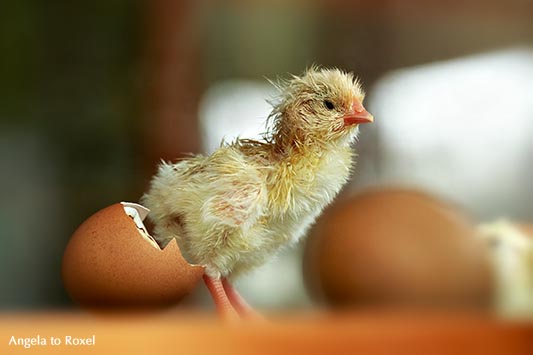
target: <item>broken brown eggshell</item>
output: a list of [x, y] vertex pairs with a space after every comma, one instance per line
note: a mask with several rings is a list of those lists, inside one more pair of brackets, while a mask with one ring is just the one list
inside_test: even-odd
[[172, 305], [177, 303], [194, 288], [204, 273], [204, 267], [189, 264], [183, 257], [174, 238], [163, 250], [148, 233], [142, 222], [150, 210], [138, 204], [122, 202], [112, 205], [97, 212], [82, 223], [72, 236], [64, 253], [62, 268], [62, 279], [67, 292], [74, 301], [83, 306], [95, 308], [158, 308]]

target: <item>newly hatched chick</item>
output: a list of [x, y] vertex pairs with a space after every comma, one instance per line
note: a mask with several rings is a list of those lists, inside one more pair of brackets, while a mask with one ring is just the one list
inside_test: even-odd
[[349, 178], [353, 156], [350, 146], [358, 131], [358, 124], [372, 122], [373, 118], [362, 106], [364, 95], [359, 83], [351, 74], [335, 69], [310, 68], [300, 77], [295, 76], [280, 85], [281, 95], [270, 116], [270, 126], [262, 141], [239, 139], [229, 145], [224, 143], [210, 156], [200, 155], [182, 160], [175, 164], [163, 163], [152, 180], [150, 190], [142, 197], [142, 203], [151, 210], [150, 217], [155, 226], [154, 234], [163, 245], [175, 237], [188, 260], [206, 267], [205, 281], [221, 312], [232, 312], [247, 313], [248, 308], [226, 279], [231, 279], [264, 263], [282, 248], [298, 241], [320, 213], [333, 199]]

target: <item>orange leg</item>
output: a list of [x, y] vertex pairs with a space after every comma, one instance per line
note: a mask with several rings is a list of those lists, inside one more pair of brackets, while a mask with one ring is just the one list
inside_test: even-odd
[[203, 278], [206, 285], [215, 303], [216, 308], [217, 312], [223, 319], [228, 320], [233, 320], [238, 318], [239, 316], [229, 299], [227, 295], [222, 282], [220, 279], [214, 278], [204, 274]]
[[222, 284], [223, 288], [228, 299], [231, 304], [240, 316], [251, 319], [263, 319], [263, 317], [252, 308], [233, 287], [227, 280], [228, 279], [222, 278]]

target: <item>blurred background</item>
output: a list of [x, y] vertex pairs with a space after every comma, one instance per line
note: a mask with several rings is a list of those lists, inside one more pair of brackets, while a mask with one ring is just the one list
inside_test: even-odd
[[[453, 275], [471, 275], [459, 283], [449, 282], [451, 289], [475, 288], [466, 298], [491, 302], [503, 283], [511, 292], [511, 308], [522, 315], [532, 311], [533, 263], [528, 225], [533, 223], [533, 2], [523, 0], [411, 1], [389, 0], [372, 1], [324, 0], [133, 1], [49, 2], [18, 0], [0, 4], [0, 225], [0, 310], [18, 310], [73, 307], [63, 288], [60, 277], [61, 256], [69, 238], [78, 225], [97, 210], [120, 201], [138, 201], [161, 159], [174, 160], [188, 153], [212, 152], [224, 137], [257, 137], [263, 129], [270, 108], [266, 101], [276, 93], [266, 80], [300, 73], [312, 63], [354, 71], [367, 91], [365, 106], [376, 118], [375, 125], [362, 127], [357, 149], [359, 156], [355, 177], [339, 199], [350, 205], [362, 190], [395, 186], [425, 192], [467, 221], [472, 228], [483, 222], [489, 247], [506, 248], [504, 252], [488, 250], [491, 267], [467, 265], [453, 271]], [[321, 297], [305, 289], [302, 264], [308, 247], [303, 244], [245, 278], [238, 285], [245, 297], [255, 306], [272, 310], [313, 308]], [[443, 257], [437, 270], [430, 267], [442, 250], [462, 250], [432, 245], [416, 251], [430, 257], [417, 261], [416, 268], [429, 270], [437, 281], [416, 283], [415, 288], [436, 287], [440, 272], [457, 263]], [[403, 248], [391, 248], [379, 254], [392, 241], [376, 237], [374, 260], [392, 260]], [[399, 294], [409, 299], [409, 282], [399, 282], [395, 289], [381, 288], [373, 293]], [[327, 217], [313, 240], [328, 232]], [[200, 303], [209, 301], [201, 289], [194, 295]], [[305, 256], [306, 263], [323, 265], [313, 256]], [[468, 231], [456, 244], [475, 237]], [[410, 231], [405, 231], [404, 245], [417, 244], [409, 242]], [[362, 244], [371, 231], [358, 235]], [[477, 251], [460, 259], [478, 258]], [[358, 269], [372, 270], [374, 266], [358, 265]]]

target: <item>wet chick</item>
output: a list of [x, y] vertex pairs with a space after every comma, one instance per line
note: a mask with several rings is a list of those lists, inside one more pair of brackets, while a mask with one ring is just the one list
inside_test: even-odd
[[279, 85], [280, 97], [269, 118], [269, 128], [262, 141], [241, 139], [229, 144], [224, 143], [210, 156], [200, 155], [182, 160], [174, 164], [163, 163], [154, 177], [149, 190], [142, 198], [142, 203], [151, 210], [150, 217], [155, 226], [154, 234], [163, 245], [175, 237], [188, 261], [206, 266], [205, 281], [220, 312], [226, 315], [238, 313], [242, 315], [250, 314], [250, 309], [231, 286], [230, 281], [239, 275], [265, 263], [281, 249], [297, 242], [321, 212], [334, 198], [349, 178], [354, 154], [350, 146], [357, 134], [359, 124], [372, 122], [373, 118], [362, 106], [364, 94], [357, 80], [350, 74], [337, 69], [324, 69], [310, 68], [301, 77], [295, 76]]

